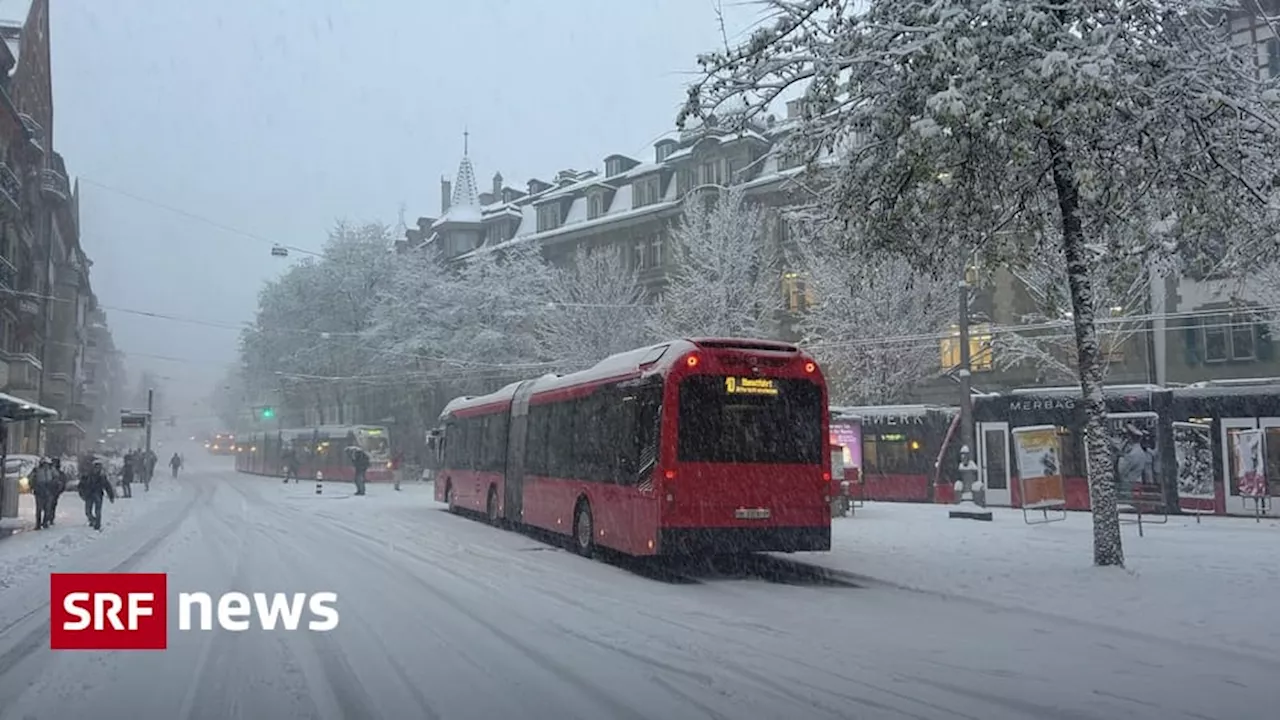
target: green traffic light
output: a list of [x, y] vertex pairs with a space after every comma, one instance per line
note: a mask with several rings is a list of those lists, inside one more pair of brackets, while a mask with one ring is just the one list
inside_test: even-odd
[[275, 417], [274, 409], [269, 407], [263, 409], [262, 414], [263, 419], [269, 419]]

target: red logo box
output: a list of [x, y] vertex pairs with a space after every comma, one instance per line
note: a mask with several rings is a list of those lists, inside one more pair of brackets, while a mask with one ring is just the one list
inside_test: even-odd
[[164, 650], [167, 646], [167, 575], [162, 573], [63, 573], [50, 575], [51, 645], [52, 650]]

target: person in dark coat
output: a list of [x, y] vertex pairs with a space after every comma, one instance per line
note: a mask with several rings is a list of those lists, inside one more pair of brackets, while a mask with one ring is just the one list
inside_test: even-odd
[[121, 489], [123, 498], [132, 498], [131, 486], [138, 468], [139, 462], [137, 453], [132, 451], [125, 455], [121, 471]]
[[355, 495], [365, 496], [366, 473], [370, 463], [369, 455], [362, 449], [358, 447], [352, 447], [350, 450], [350, 455], [354, 470], [354, 480], [356, 488]]
[[35, 525], [37, 529], [44, 529], [50, 527], [52, 520], [52, 498], [61, 491], [61, 479], [47, 458], [42, 458], [32, 472], [32, 492], [36, 501]]
[[183, 461], [180, 455], [175, 452], [170, 461], [170, 465], [172, 470], [172, 476], [177, 479], [179, 471], [183, 465]]
[[60, 458], [53, 458], [51, 462], [58, 481], [55, 492], [50, 499], [50, 504], [48, 520], [50, 525], [55, 524], [57, 508], [59, 499], [62, 493], [65, 492], [70, 482], [69, 474], [63, 470]]
[[80, 483], [80, 494], [85, 502], [85, 513], [91, 527], [101, 531], [102, 513], [102, 505], [104, 493], [113, 504], [116, 498], [113, 486], [100, 460], [95, 460], [92, 468]]
[[296, 450], [291, 448], [285, 451], [283, 458], [283, 463], [285, 472], [284, 483], [287, 484], [291, 478], [297, 483], [300, 466], [298, 455]]

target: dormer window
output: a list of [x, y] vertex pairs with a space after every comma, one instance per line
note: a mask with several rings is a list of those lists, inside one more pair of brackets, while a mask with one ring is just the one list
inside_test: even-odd
[[588, 219], [595, 219], [603, 215], [605, 211], [604, 193], [600, 190], [589, 194], [587, 198], [588, 204]]
[[660, 188], [659, 177], [655, 175], [636, 180], [633, 186], [633, 207], [638, 208], [654, 204], [660, 201]]
[[606, 160], [605, 169], [606, 177], [613, 177], [622, 174], [625, 170], [625, 162], [623, 158], [619, 157], [614, 157]]
[[538, 232], [542, 232], [552, 230], [560, 226], [561, 222], [560, 204], [557, 202], [549, 202], [549, 203], [539, 206], [537, 210], [538, 218]]

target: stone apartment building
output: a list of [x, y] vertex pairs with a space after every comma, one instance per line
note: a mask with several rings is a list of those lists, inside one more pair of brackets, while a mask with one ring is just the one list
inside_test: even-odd
[[99, 377], [89, 369], [104, 361], [118, 362], [102, 317], [95, 347], [92, 316], [97, 309], [89, 278], [91, 263], [81, 247], [78, 189], [70, 184], [63, 157], [54, 150], [53, 110], [48, 0], [32, 0], [24, 22], [0, 23], [0, 143], [0, 349], [2, 392], [57, 411], [55, 418], [14, 423], [9, 427], [9, 453], [71, 453], [81, 449], [93, 425], [109, 416], [96, 405], [102, 394]]

